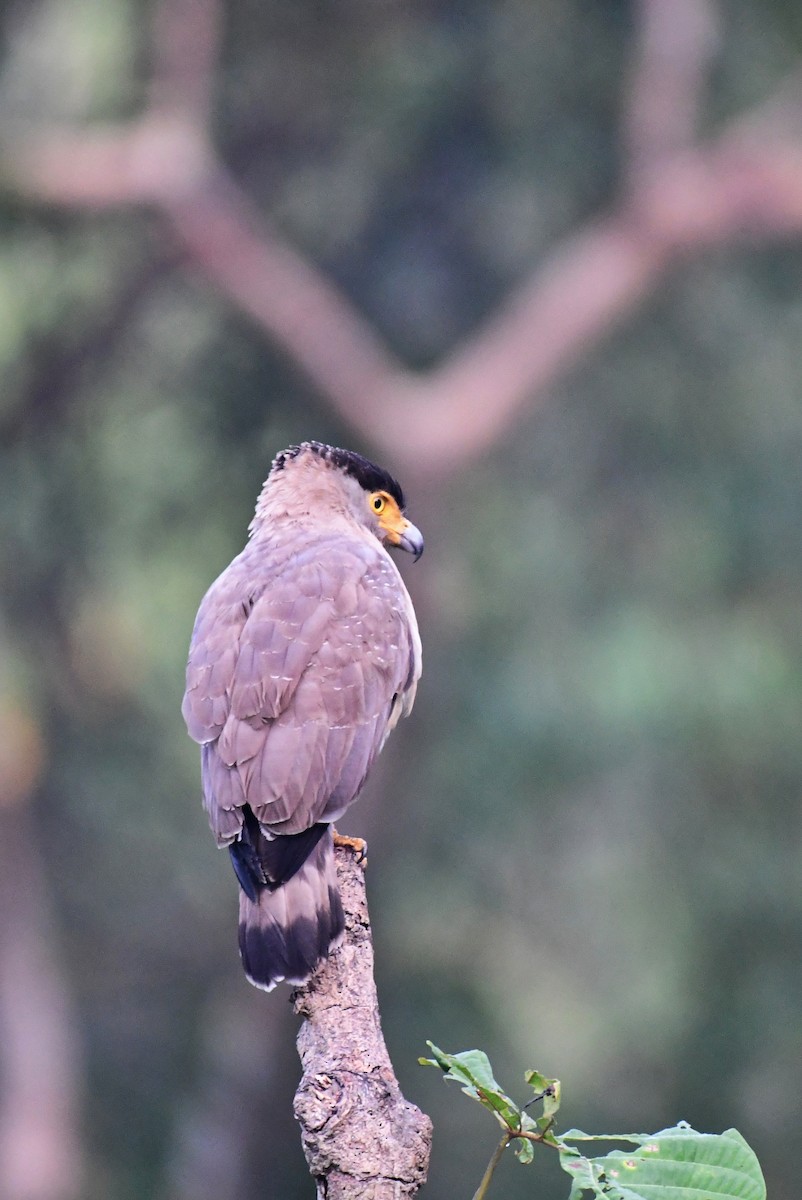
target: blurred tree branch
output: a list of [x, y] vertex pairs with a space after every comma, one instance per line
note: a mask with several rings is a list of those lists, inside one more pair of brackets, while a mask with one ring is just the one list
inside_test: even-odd
[[163, 214], [191, 260], [283, 349], [348, 422], [417, 482], [459, 469], [493, 443], [526, 405], [538, 403], [554, 380], [637, 307], [679, 258], [740, 238], [764, 241], [802, 233], [802, 137], [798, 128], [801, 86], [798, 76], [788, 80], [773, 100], [704, 143], [696, 140], [707, 66], [716, 40], [716, 9], [711, 0], [641, 0], [636, 6], [637, 36], [621, 122], [624, 165], [620, 195], [610, 211], [564, 238], [479, 328], [428, 373], [410, 372], [328, 277], [281, 238], [225, 166], [210, 139], [209, 114], [224, 11], [220, 0], [163, 0], [155, 6], [152, 32], [154, 65], [148, 105], [141, 117], [123, 126], [77, 130], [9, 125], [3, 140], [6, 183], [39, 202], [87, 209], [145, 203]]
[[645, 166], [693, 145], [707, 81], [707, 70], [717, 46], [718, 16], [713, 0], [639, 0], [639, 38], [632, 61], [622, 117], [622, 147], [625, 167], [631, 179]]
[[77, 1117], [79, 1090], [68, 998], [57, 959], [48, 908], [47, 883], [29, 796], [41, 766], [43, 752], [40, 735], [30, 718], [13, 708], [4, 711], [5, 749], [0, 756], [0, 1031], [3, 1088], [0, 1094], [0, 1195], [6, 1200], [76, 1200], [81, 1193], [82, 1160]]

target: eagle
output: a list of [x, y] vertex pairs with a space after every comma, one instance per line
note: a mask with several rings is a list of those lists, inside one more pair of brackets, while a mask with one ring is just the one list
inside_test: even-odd
[[200, 746], [204, 806], [219, 847], [227, 847], [239, 885], [239, 949], [247, 979], [267, 991], [281, 981], [302, 985], [342, 938], [345, 922], [334, 863], [335, 824], [358, 796], [376, 758], [398, 719], [411, 711], [421, 670], [421, 643], [413, 604], [388, 547], [400, 548], [419, 558], [425, 545], [420, 530], [406, 518], [403, 490], [390, 474], [356, 452], [308, 441], [277, 454], [259, 497], [246, 546], [214, 582], [202, 599], [191, 637], [182, 710], [189, 734]]

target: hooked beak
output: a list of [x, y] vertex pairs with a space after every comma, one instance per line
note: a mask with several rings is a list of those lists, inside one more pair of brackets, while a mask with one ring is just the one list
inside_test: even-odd
[[404, 550], [413, 554], [415, 562], [419, 559], [423, 552], [424, 548], [424, 539], [420, 530], [405, 518], [404, 523], [398, 539], [397, 545]]
[[404, 516], [395, 502], [388, 502], [384, 510], [378, 518], [380, 536], [385, 543], [412, 553], [417, 562], [424, 550], [424, 539], [420, 530]]

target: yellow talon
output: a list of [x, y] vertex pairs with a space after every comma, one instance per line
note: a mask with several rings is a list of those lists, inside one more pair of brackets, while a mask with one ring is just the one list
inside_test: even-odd
[[359, 864], [364, 866], [367, 865], [367, 842], [361, 838], [347, 836], [338, 834], [335, 829], [333, 832], [333, 839], [335, 847], [350, 849], [355, 855]]

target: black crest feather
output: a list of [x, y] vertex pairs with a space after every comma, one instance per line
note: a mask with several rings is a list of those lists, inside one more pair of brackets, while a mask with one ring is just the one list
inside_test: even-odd
[[323, 444], [315, 441], [309, 441], [288, 448], [277, 455], [273, 462], [272, 470], [276, 471], [283, 470], [287, 463], [295, 459], [303, 452], [309, 451], [350, 475], [368, 492], [385, 491], [392, 496], [402, 511], [405, 507], [404, 495], [399, 483], [385, 470], [356, 452]]

